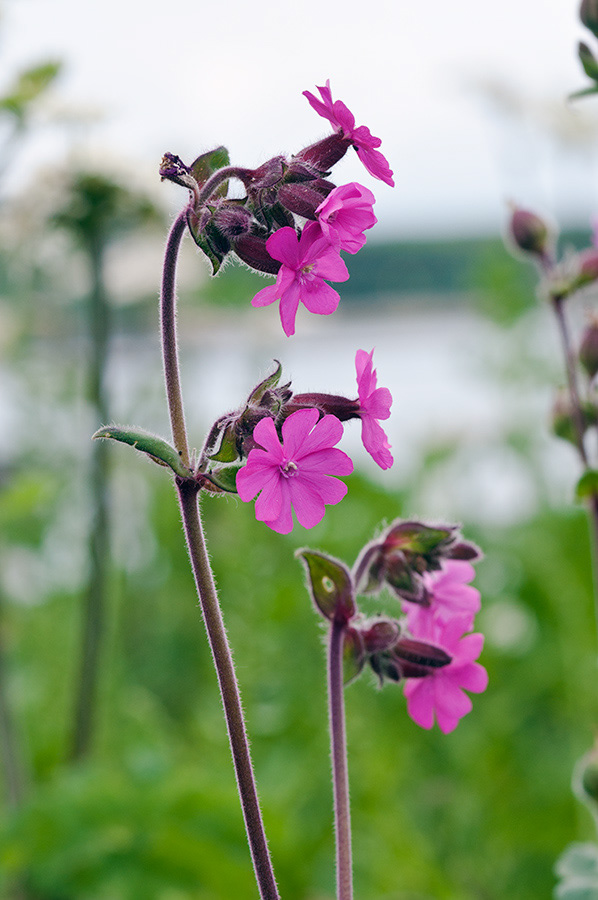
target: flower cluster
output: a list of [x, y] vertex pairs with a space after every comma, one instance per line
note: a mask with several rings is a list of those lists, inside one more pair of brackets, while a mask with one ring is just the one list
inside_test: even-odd
[[[477, 661], [483, 646], [483, 635], [473, 632], [474, 618], [480, 607], [480, 593], [470, 584], [475, 574], [470, 561], [479, 558], [480, 552], [472, 543], [463, 541], [456, 526], [430, 526], [423, 523], [397, 521], [378, 539], [363, 549], [351, 573], [343, 564], [320, 553], [304, 550], [299, 553], [308, 569], [310, 591], [318, 612], [327, 619], [342, 623], [345, 627], [345, 660], [347, 681], [356, 677], [368, 663], [381, 681], [403, 681], [409, 716], [421, 727], [431, 728], [435, 720], [444, 734], [454, 730], [461, 718], [472, 709], [471, 700], [465, 691], [479, 693], [487, 689], [487, 672]], [[382, 588], [383, 582], [394, 589], [401, 601], [402, 618], [366, 617], [358, 609], [356, 595]], [[412, 576], [399, 578], [400, 590], [396, 587], [397, 555], [401, 556], [402, 573], [409, 569]]]
[[378, 420], [388, 418], [392, 401], [390, 390], [377, 386], [376, 372], [373, 368], [373, 352], [358, 350], [356, 357], [358, 398], [353, 399], [321, 393], [293, 395], [289, 384], [280, 385], [281, 365], [252, 391], [244, 407], [221, 417], [212, 427], [197, 467], [197, 480], [206, 490], [236, 492], [245, 503], [257, 497], [255, 508], [257, 518], [279, 533], [289, 533], [293, 526], [293, 510], [302, 527], [310, 528], [321, 522], [326, 505], [339, 503], [346, 493], [346, 485], [337, 478], [351, 474], [353, 465], [349, 457], [336, 446], [343, 434], [343, 421], [361, 419], [363, 445], [382, 468], [388, 468], [393, 462], [387, 438]]
[[[203, 154], [188, 167], [175, 155], [166, 153], [160, 169], [161, 176], [189, 189], [191, 198], [186, 217], [192, 237], [211, 262], [214, 275], [230, 252], [252, 268], [276, 276], [276, 283], [259, 291], [252, 300], [253, 307], [265, 306], [279, 300], [282, 326], [286, 336], [294, 334], [296, 313], [300, 302], [311, 312], [323, 315], [331, 314], [338, 305], [339, 295], [327, 282], [343, 282], [350, 276], [339, 251], [355, 254], [365, 243], [365, 234], [377, 221], [373, 212], [374, 196], [370, 190], [355, 182], [337, 187], [328, 178], [331, 169], [352, 145], [370, 174], [393, 187], [392, 173], [386, 160], [378, 148], [381, 142], [364, 126], [355, 127], [354, 116], [341, 101], [333, 102], [328, 81], [326, 86], [318, 88], [323, 101], [304, 91], [312, 107], [336, 128], [333, 134], [305, 148], [289, 159], [277, 155], [255, 170], [229, 166], [227, 151], [223, 147]], [[240, 180], [246, 192], [244, 198], [229, 198], [227, 184], [233, 178]]]

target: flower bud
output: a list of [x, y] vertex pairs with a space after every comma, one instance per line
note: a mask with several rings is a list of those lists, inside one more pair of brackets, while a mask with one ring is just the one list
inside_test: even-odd
[[250, 231], [253, 221], [251, 214], [239, 201], [223, 201], [215, 210], [212, 220], [215, 227], [228, 239], [232, 239]]
[[594, 35], [598, 37], [598, 0], [582, 0], [579, 13], [580, 19], [583, 25], [589, 29]]
[[[553, 403], [551, 416], [552, 420], [552, 429], [555, 435], [575, 445], [578, 443], [577, 428], [574, 411], [569, 392], [566, 388], [562, 388], [556, 393]], [[593, 404], [589, 402], [582, 405], [581, 422], [583, 434], [590, 427], [596, 424], [597, 411]]]
[[598, 319], [594, 319], [589, 324], [583, 333], [578, 355], [579, 361], [591, 379], [598, 373]]
[[281, 263], [270, 256], [266, 247], [266, 242], [267, 238], [252, 234], [244, 234], [232, 240], [232, 247], [237, 256], [244, 262], [252, 268], [265, 273], [276, 275], [280, 269]]
[[592, 247], [580, 252], [577, 256], [577, 263], [578, 269], [574, 285], [574, 289], [581, 288], [598, 280], [598, 249]]
[[547, 255], [551, 242], [551, 234], [545, 222], [535, 213], [516, 207], [512, 211], [509, 227], [509, 233], [517, 248], [525, 252], [543, 257]]
[[322, 393], [315, 392], [311, 393], [294, 394], [285, 407], [284, 413], [285, 417], [298, 409], [309, 408], [318, 408], [323, 415], [335, 415], [340, 421], [346, 421], [359, 417], [360, 405], [358, 400], [352, 400], [339, 395], [333, 395]]
[[190, 170], [177, 155], [166, 152], [163, 157], [159, 169], [159, 173], [162, 180], [169, 180], [181, 186], [194, 190], [197, 186], [197, 182]]
[[322, 140], [305, 148], [298, 153], [295, 158], [314, 167], [317, 171], [323, 175], [329, 171], [345, 154], [352, 144], [350, 138], [344, 137], [340, 132], [336, 132]]
[[298, 215], [311, 220], [316, 220], [316, 210], [321, 204], [327, 195], [319, 191], [316, 187], [319, 183], [326, 184], [323, 179], [309, 184], [297, 183], [283, 185], [278, 192], [278, 198], [285, 208]]

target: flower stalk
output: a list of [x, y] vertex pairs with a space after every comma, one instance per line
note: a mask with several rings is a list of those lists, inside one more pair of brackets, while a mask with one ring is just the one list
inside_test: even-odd
[[[218, 678], [237, 782], [254, 869], [261, 900], [280, 900], [267, 845], [250, 755], [239, 689], [207, 552], [198, 503], [199, 483], [192, 478], [176, 478], [177, 490], [189, 555], [208, 638]], [[181, 388], [176, 327], [176, 266], [179, 249], [186, 226], [186, 210], [182, 211], [173, 224], [166, 244], [161, 295], [161, 324], [162, 348], [166, 389], [173, 441], [184, 465], [189, 466], [189, 452]]]
[[343, 648], [346, 623], [333, 620], [330, 627], [328, 654], [328, 690], [334, 808], [336, 857], [337, 900], [353, 900], [351, 828], [348, 768], [343, 685]]

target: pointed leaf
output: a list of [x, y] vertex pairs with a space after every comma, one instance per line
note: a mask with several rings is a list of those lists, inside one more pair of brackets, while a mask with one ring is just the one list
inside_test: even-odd
[[223, 463], [232, 462], [239, 458], [236, 444], [235, 423], [231, 421], [223, 431], [221, 435], [221, 440], [217, 450], [208, 456], [209, 459]]
[[142, 452], [156, 463], [169, 468], [177, 475], [184, 478], [192, 477], [192, 471], [182, 463], [179, 453], [169, 444], [161, 438], [142, 429], [129, 426], [107, 426], [100, 429], [93, 435], [93, 439], [108, 439], [127, 444]]
[[186, 217], [189, 230], [195, 242], [209, 260], [212, 266], [212, 275], [216, 275], [221, 266], [227, 251], [223, 252], [212, 242], [209, 241], [204, 231], [200, 229], [200, 224], [199, 219], [192, 208], [188, 208]]
[[[189, 168], [199, 185], [202, 186], [214, 172], [230, 164], [230, 159], [228, 151], [224, 146], [219, 146], [213, 150], [202, 154], [196, 158]], [[226, 196], [227, 188], [227, 184], [225, 181], [214, 193], [215, 195]]]
[[580, 41], [578, 48], [578, 55], [585, 73], [594, 81], [598, 81], [598, 62], [589, 47], [584, 43]]
[[340, 562], [319, 552], [305, 549], [298, 551], [296, 555], [302, 559], [306, 566], [309, 578], [310, 590], [314, 604], [318, 610], [326, 619], [343, 622], [348, 622], [355, 613], [354, 590], [351, 576], [349, 570]]
[[282, 373], [282, 368], [281, 364], [278, 360], [274, 360], [276, 367], [274, 371], [261, 382], [257, 385], [248, 398], [247, 405], [253, 405], [258, 406], [266, 391], [271, 388], [275, 388], [278, 384]]
[[208, 479], [221, 491], [231, 493], [237, 493], [236, 478], [238, 472], [243, 466], [228, 466], [215, 469], [205, 474]]

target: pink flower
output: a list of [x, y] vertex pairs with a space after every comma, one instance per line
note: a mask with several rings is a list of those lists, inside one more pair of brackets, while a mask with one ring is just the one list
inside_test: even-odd
[[381, 140], [373, 135], [366, 126], [355, 127], [355, 119], [353, 115], [342, 101], [332, 101], [330, 83], [328, 79], [326, 85], [318, 87], [322, 100], [318, 100], [313, 94], [308, 91], [303, 92], [310, 104], [320, 116], [327, 119], [334, 127], [353, 143], [359, 157], [372, 176], [381, 180], [394, 187], [393, 173], [387, 160], [377, 148], [381, 145]]
[[331, 244], [339, 245], [341, 249], [353, 254], [357, 252], [365, 243], [366, 239], [363, 232], [376, 224], [377, 220], [373, 212], [373, 206], [375, 198], [372, 192], [357, 183], [352, 183], [335, 188], [320, 205], [316, 210], [316, 214], [323, 233], [327, 237]]
[[481, 633], [465, 634], [470, 626], [470, 616], [456, 616], [446, 623], [435, 622], [430, 619], [421, 624], [421, 630], [414, 634], [415, 639], [427, 641], [445, 650], [453, 658], [450, 663], [421, 678], [407, 678], [404, 689], [409, 716], [420, 726], [427, 729], [432, 728], [435, 718], [442, 732], [446, 734], [455, 729], [460, 719], [471, 711], [472, 703], [465, 690], [480, 694], [487, 688], [488, 678], [485, 668], [476, 661], [482, 650], [484, 639]]
[[263, 449], [250, 450], [247, 463], [237, 474], [237, 488], [240, 499], [247, 503], [259, 493], [255, 506], [256, 518], [281, 534], [288, 534], [293, 528], [292, 508], [302, 526], [309, 529], [320, 522], [325, 512], [325, 504], [337, 504], [347, 493], [346, 485], [333, 476], [349, 475], [353, 469], [352, 461], [344, 452], [334, 447], [343, 435], [343, 426], [335, 416], [327, 415], [320, 419], [318, 409], [301, 409], [291, 414], [282, 425], [282, 446], [272, 418], [262, 418], [253, 431], [253, 438]]
[[389, 418], [392, 401], [392, 396], [388, 388], [377, 387], [377, 374], [372, 365], [373, 350], [369, 353], [363, 350], [358, 350], [355, 359], [360, 410], [359, 414], [362, 425], [362, 440], [365, 448], [370, 454], [376, 463], [383, 469], [389, 469], [393, 464], [393, 459], [387, 437], [378, 420]]
[[294, 229], [289, 226], [282, 227], [267, 239], [266, 248], [271, 257], [282, 263], [275, 284], [264, 288], [257, 293], [251, 302], [253, 306], [264, 306], [280, 299], [280, 316], [284, 332], [288, 336], [295, 334], [295, 320], [299, 302], [303, 302], [310, 312], [325, 315], [331, 314], [338, 307], [339, 295], [325, 280], [344, 281], [348, 279], [349, 273], [338, 252], [325, 237], [318, 223], [310, 222], [305, 226], [299, 240]]
[[410, 630], [418, 633], [425, 627], [423, 623], [429, 618], [438, 623], [446, 624], [455, 616], [469, 620], [467, 631], [472, 629], [475, 615], [480, 609], [480, 592], [469, 583], [475, 576], [475, 570], [468, 561], [447, 559], [443, 562], [442, 570], [424, 573], [423, 578], [424, 585], [430, 596], [430, 606], [406, 602], [404, 609], [407, 617]]

